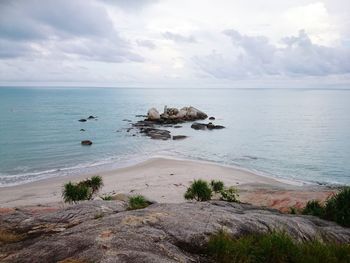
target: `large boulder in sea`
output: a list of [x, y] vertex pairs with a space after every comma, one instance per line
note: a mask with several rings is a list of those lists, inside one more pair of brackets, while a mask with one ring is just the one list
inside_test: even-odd
[[160, 119], [160, 115], [157, 109], [155, 108], [150, 108], [148, 111], [147, 115], [147, 119], [150, 120], [158, 120]]
[[176, 108], [168, 108], [166, 105], [162, 114], [159, 114], [158, 110], [154, 108], [149, 108], [147, 116], [147, 120], [151, 121], [155, 121], [159, 123], [160, 124], [170, 124], [168, 123], [174, 124], [182, 122], [189, 121], [202, 120], [208, 118], [207, 114], [191, 106], [181, 108], [180, 110]]
[[86, 201], [51, 212], [34, 212], [23, 209], [19, 209], [6, 213], [0, 213], [0, 228], [3, 238], [0, 243], [0, 261], [15, 263], [38, 262], [131, 262], [135, 263], [144, 262], [212, 262], [203, 256], [203, 251], [211, 235], [224, 228], [232, 237], [239, 237], [249, 234], [260, 234], [275, 231], [283, 231], [297, 241], [309, 241], [314, 239], [327, 242], [350, 243], [350, 228], [344, 228], [332, 222], [328, 222], [312, 216], [291, 215], [281, 213], [275, 210], [256, 207], [251, 205], [219, 201], [173, 204], [153, 204], [144, 209], [127, 211], [127, 203], [122, 201]]
[[179, 112], [179, 117], [184, 116], [181, 118], [185, 118], [187, 120], [196, 120], [205, 119], [208, 117], [207, 114], [191, 106], [189, 107], [183, 107]]

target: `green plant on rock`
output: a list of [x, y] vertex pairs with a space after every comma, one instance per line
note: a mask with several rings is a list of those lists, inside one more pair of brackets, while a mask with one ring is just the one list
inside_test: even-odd
[[317, 216], [324, 219], [337, 222], [338, 224], [346, 227], [350, 227], [350, 187], [344, 187], [340, 192], [327, 199], [324, 206], [317, 201], [313, 200], [308, 202], [306, 206], [302, 211], [302, 214], [312, 215]]
[[129, 201], [128, 210], [132, 210], [141, 209], [146, 207], [150, 205], [151, 204], [144, 196], [140, 195], [136, 195], [129, 198]]
[[229, 202], [239, 202], [239, 197], [238, 190], [234, 187], [230, 186], [232, 187], [226, 188], [220, 191], [221, 196], [220, 199], [221, 200]]
[[338, 193], [329, 198], [326, 202], [324, 210], [324, 214], [323, 218], [327, 219], [328, 220], [334, 221], [341, 225], [346, 227], [350, 227], [350, 187], [345, 187]]
[[324, 208], [320, 203], [319, 201], [315, 200], [310, 200], [312, 201], [308, 201], [305, 207], [302, 211], [302, 214], [307, 215], [311, 215], [321, 217], [323, 217], [324, 213]]
[[109, 201], [113, 200], [113, 196], [111, 195], [104, 195], [99, 197], [101, 198], [101, 199], [105, 201]]
[[102, 178], [99, 176], [94, 176], [92, 177], [76, 183], [69, 182], [65, 184], [64, 185], [62, 193], [62, 196], [65, 202], [71, 203], [75, 203], [79, 201], [86, 200], [91, 200], [103, 185]]
[[285, 233], [281, 232], [274, 232], [263, 234], [250, 234], [236, 238], [232, 237], [226, 232], [222, 230], [216, 234], [212, 235], [209, 240], [207, 247], [207, 256], [213, 259], [214, 262], [223, 263], [239, 262], [240, 263], [269, 263], [273, 262], [284, 263], [290, 263], [294, 262], [303, 263], [314, 263], [318, 262], [331, 263], [350, 262], [350, 244], [323, 243], [316, 241], [297, 242]]
[[211, 199], [212, 194], [212, 190], [207, 182], [203, 180], [199, 179], [200, 180], [194, 180], [194, 181], [187, 190], [184, 195], [184, 198], [188, 200], [194, 200], [192, 199], [199, 201], [207, 201]]
[[210, 184], [212, 189], [212, 192], [213, 190], [216, 194], [217, 193], [223, 190], [224, 188], [224, 183], [222, 181], [218, 180], [211, 180]]

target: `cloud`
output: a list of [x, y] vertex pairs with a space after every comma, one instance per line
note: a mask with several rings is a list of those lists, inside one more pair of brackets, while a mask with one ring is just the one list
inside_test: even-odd
[[149, 40], [145, 40], [139, 39], [140, 40], [136, 40], [136, 44], [141, 47], [145, 47], [150, 49], [152, 50], [156, 48], [156, 46], [153, 41]]
[[193, 43], [197, 42], [194, 36], [190, 35], [191, 36], [186, 36], [179, 34], [173, 33], [168, 31], [164, 33], [163, 32], [163, 37], [169, 40], [171, 40], [175, 42], [182, 43]]
[[63, 0], [58, 1], [50, 0], [39, 0], [29, 1], [20, 0], [16, 1], [6, 1], [1, 3], [0, 20], [0, 38], [2, 50], [0, 54], [0, 58], [27, 57], [35, 54], [38, 57], [43, 57], [52, 54], [63, 57], [74, 54], [78, 58], [82, 59], [102, 61], [108, 62], [143, 61], [141, 56], [132, 51], [132, 47], [127, 41], [123, 39], [115, 28], [112, 21], [103, 5], [93, 1], [73, 0], [75, 1]]
[[115, 6], [119, 7], [128, 11], [138, 11], [152, 4], [154, 4], [158, 2], [158, 0], [101, 0], [101, 1], [111, 5], [115, 5]]
[[292, 77], [333, 75], [350, 73], [350, 49], [342, 47], [330, 47], [314, 44], [304, 30], [300, 30], [297, 36], [286, 37], [282, 39], [279, 45], [270, 43], [269, 39], [263, 36], [250, 36], [242, 34], [235, 30], [225, 30], [223, 33], [230, 38], [233, 45], [236, 51], [236, 55], [230, 54], [222, 54], [215, 51], [205, 56], [196, 56], [192, 59], [198, 67], [208, 74], [217, 78], [230, 79], [236, 79], [275, 75]]

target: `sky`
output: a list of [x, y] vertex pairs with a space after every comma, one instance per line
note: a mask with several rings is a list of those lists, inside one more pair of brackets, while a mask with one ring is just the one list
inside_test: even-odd
[[138, 87], [285, 87], [350, 86], [350, 0], [328, 0], [320, 1], [298, 0], [247, 0], [241, 1], [225, 0], [43, 0], [0, 0], [0, 85], [42, 85]]

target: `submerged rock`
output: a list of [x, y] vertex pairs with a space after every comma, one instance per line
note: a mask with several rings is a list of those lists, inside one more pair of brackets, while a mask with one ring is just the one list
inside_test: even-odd
[[83, 145], [88, 145], [86, 146], [92, 145], [92, 141], [88, 140], [85, 140], [81, 141], [82, 146]]
[[88, 120], [84, 119], [81, 119], [77, 121], [81, 122], [86, 122]]
[[61, 261], [70, 262], [136, 262], [207, 262], [201, 254], [211, 235], [222, 229], [226, 230], [231, 236], [238, 237], [250, 234], [258, 234], [276, 231], [283, 231], [298, 241], [308, 241], [316, 239], [322, 241], [334, 241], [340, 243], [350, 243], [350, 229], [310, 216], [293, 215], [283, 214], [275, 210], [262, 208], [249, 205], [219, 201], [172, 204], [154, 204], [145, 209], [126, 211], [126, 202], [120, 201], [90, 201], [66, 207], [57, 211], [41, 214], [20, 210], [0, 215], [0, 221], [1, 231], [11, 233], [18, 238], [15, 243], [2, 243], [0, 247], [0, 262], [57, 262]]
[[204, 130], [208, 127], [207, 126], [206, 124], [198, 123], [193, 123], [191, 126], [192, 129], [199, 130]]
[[96, 117], [91, 115], [87, 118], [90, 119], [94, 119], [98, 117]]
[[196, 123], [196, 122], [191, 125], [192, 130], [193, 129], [198, 130], [204, 130], [209, 129], [207, 130], [220, 129], [226, 128], [224, 126], [220, 125], [215, 125], [212, 123], [211, 122], [207, 124], [200, 123]]
[[187, 138], [187, 136], [185, 135], [175, 135], [171, 138], [174, 140], [181, 140]]
[[152, 128], [141, 128], [140, 131], [141, 133], [145, 133], [144, 134], [152, 139], [167, 140], [171, 138], [170, 131], [160, 129]]

